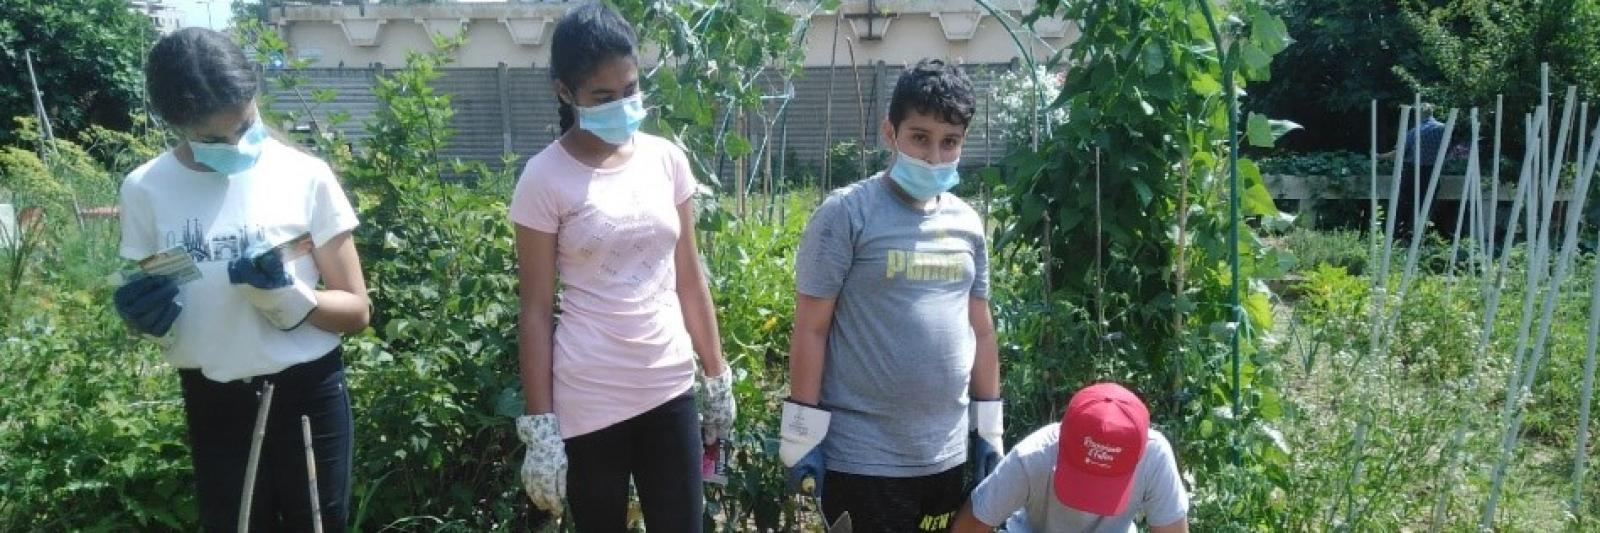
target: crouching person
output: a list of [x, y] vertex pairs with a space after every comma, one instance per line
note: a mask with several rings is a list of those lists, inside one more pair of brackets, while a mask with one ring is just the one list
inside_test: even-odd
[[990, 476], [980, 483], [957, 518], [953, 533], [988, 532], [1003, 524], [1008, 532], [1097, 533], [1135, 532], [1135, 523], [1142, 518], [1151, 533], [1187, 533], [1188, 496], [1180, 478], [1171, 446], [1161, 433], [1149, 427], [1148, 409], [1130, 390], [1110, 382], [1085, 387], [1073, 396], [1061, 423], [1042, 427], [1016, 445]]

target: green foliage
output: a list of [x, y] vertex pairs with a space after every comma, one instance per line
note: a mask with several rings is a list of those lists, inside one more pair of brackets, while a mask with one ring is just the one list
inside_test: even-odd
[[1376, 99], [1384, 106], [1384, 117], [1401, 102], [1410, 102], [1412, 91], [1394, 71], [1396, 65], [1413, 63], [1419, 52], [1416, 35], [1406, 26], [1401, 13], [1401, 2], [1396, 0], [1282, 0], [1272, 8], [1281, 17], [1294, 41], [1273, 61], [1277, 71], [1291, 74], [1273, 77], [1251, 91], [1250, 108], [1291, 119], [1307, 126], [1308, 132], [1291, 138], [1291, 144], [1304, 148], [1327, 149], [1363, 147], [1368, 143], [1368, 129], [1351, 126], [1368, 123], [1370, 101]]
[[[93, 123], [127, 128], [127, 118], [141, 100], [141, 69], [145, 54], [156, 37], [150, 18], [130, 9], [125, 0], [13, 0], [0, 3], [0, 118], [34, 114], [34, 97], [24, 53], [31, 50], [34, 72], [57, 137], [70, 137]], [[0, 128], [0, 142], [14, 142], [17, 132]]]
[[886, 168], [891, 154], [887, 151], [863, 146], [860, 142], [853, 140], [836, 141], [827, 151], [827, 162], [830, 174], [839, 183], [850, 183], [868, 176]]
[[[1239, 243], [1245, 291], [1236, 314], [1231, 302], [1228, 190], [1229, 131], [1245, 134], [1244, 116], [1231, 123], [1224, 87], [1268, 79], [1270, 59], [1290, 43], [1282, 22], [1258, 4], [1245, 2], [1226, 14], [1209, 19], [1202, 3], [1173, 0], [1128, 0], [1112, 2], [1041, 2], [1032, 17], [1054, 14], [1078, 23], [1083, 35], [1046, 65], [1068, 64], [1064, 87], [1050, 109], [1063, 109], [1069, 119], [1045, 135], [1037, 151], [1018, 150], [1006, 159], [1007, 173], [990, 173], [996, 197], [1010, 200], [996, 215], [1002, 232], [997, 248], [1010, 253], [1018, 243], [1038, 251], [1046, 280], [1034, 300], [1049, 322], [1026, 327], [1040, 337], [1008, 345], [1062, 361], [1043, 364], [1050, 377], [1039, 380], [1045, 398], [1063, 399], [1073, 384], [1104, 379], [1122, 381], [1141, 391], [1165, 431], [1177, 441], [1182, 464], [1194, 473], [1199, 500], [1212, 502], [1205, 529], [1233, 523], [1227, 509], [1267, 505], [1271, 486], [1286, 475], [1286, 452], [1269, 437], [1270, 422], [1281, 414], [1273, 376], [1261, 367], [1263, 355], [1251, 342], [1273, 326], [1268, 293], [1247, 280], [1277, 276], [1288, 261], [1281, 253], [1264, 247], [1246, 227]], [[1274, 217], [1278, 214], [1253, 162], [1240, 160], [1238, 167], [1243, 217]], [[1240, 417], [1233, 410], [1234, 387], [1228, 340], [1234, 327], [1244, 335], [1239, 377]], [[1248, 464], [1255, 483], [1213, 484], [1228, 464]], [[1258, 145], [1277, 141], [1271, 121], [1254, 138]], [[1041, 391], [1009, 389], [1029, 398]], [[1228, 24], [1216, 30], [1212, 19]]]
[[1325, 267], [1339, 268], [1353, 275], [1361, 275], [1365, 272], [1373, 244], [1362, 232], [1350, 230], [1319, 231], [1304, 229], [1298, 229], [1288, 233], [1282, 237], [1283, 245], [1296, 260], [1297, 264], [1304, 266], [1306, 271], [1321, 271]]
[[[803, 64], [803, 43], [809, 17], [795, 17], [776, 2], [752, 0], [707, 3], [683, 0], [661, 1], [627, 0], [613, 3], [635, 27], [641, 41], [659, 45], [659, 66], [648, 72], [641, 83], [652, 104], [660, 109], [648, 119], [652, 129], [684, 145], [698, 176], [718, 188], [733, 188], [733, 180], [743, 177], [724, 175], [725, 160], [748, 157], [764, 147], [757, 147], [730, 125], [741, 114], [755, 114], [770, 122], [760, 97], [772, 89], [759, 78], [774, 71], [783, 80], [795, 75]], [[812, 9], [821, 9], [837, 0], [817, 3]]]
[[[1590, 0], [1460, 0], [1426, 4], [1405, 10], [1404, 25], [1418, 36], [1419, 61], [1397, 67], [1396, 72], [1429, 101], [1456, 108], [1493, 107], [1496, 95], [1504, 95], [1506, 117], [1518, 117], [1533, 112], [1539, 103], [1541, 63], [1549, 63], [1553, 106], [1568, 85], [1577, 85], [1581, 99], [1592, 100], [1600, 94], [1600, 4]], [[1522, 140], [1514, 136], [1507, 141], [1511, 147], [1520, 146]]]

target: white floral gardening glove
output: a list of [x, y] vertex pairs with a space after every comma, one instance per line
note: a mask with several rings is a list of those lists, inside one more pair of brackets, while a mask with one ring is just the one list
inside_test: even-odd
[[719, 440], [729, 440], [736, 416], [736, 406], [733, 394], [733, 373], [731, 368], [725, 367], [723, 372], [717, 376], [704, 378], [705, 410], [701, 417], [702, 433], [705, 445], [709, 445]]
[[518, 437], [526, 446], [525, 458], [521, 470], [521, 477], [524, 489], [535, 506], [557, 516], [562, 514], [566, 492], [567, 458], [555, 414], [527, 415], [516, 418]]

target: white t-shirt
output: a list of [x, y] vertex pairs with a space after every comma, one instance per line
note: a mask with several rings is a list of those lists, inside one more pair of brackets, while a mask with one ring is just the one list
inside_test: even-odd
[[1096, 533], [1115, 533], [1134, 532], [1134, 522], [1142, 516], [1150, 526], [1165, 526], [1187, 517], [1188, 496], [1179, 475], [1171, 447], [1162, 434], [1153, 429], [1149, 430], [1145, 450], [1137, 466], [1128, 506], [1121, 515], [1110, 517], [1094, 515], [1066, 507], [1055, 495], [1053, 476], [1058, 453], [1059, 426], [1058, 422], [1038, 430], [1017, 444], [999, 464], [991, 475], [980, 483], [971, 496], [974, 517], [986, 524], [997, 525], [1005, 521], [1007, 532]]
[[[167, 360], [179, 368], [200, 369], [208, 379], [223, 382], [276, 373], [290, 366], [319, 358], [338, 346], [339, 336], [306, 323], [286, 333], [273, 326], [248, 302], [240, 289], [229, 283], [227, 264], [259, 241], [277, 245], [309, 232], [316, 247], [357, 226], [357, 216], [329, 167], [322, 160], [268, 138], [258, 163], [250, 170], [231, 177], [188, 169], [169, 150], [128, 174], [121, 187], [121, 256], [135, 261], [175, 246], [183, 246], [197, 262], [203, 278], [182, 285], [177, 299], [184, 307], [175, 323], [165, 353]], [[286, 265], [290, 275], [315, 287], [321, 277], [310, 254]]]

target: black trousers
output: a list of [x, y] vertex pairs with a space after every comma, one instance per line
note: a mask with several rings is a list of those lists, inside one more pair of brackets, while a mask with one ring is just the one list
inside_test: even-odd
[[686, 394], [635, 417], [603, 429], [566, 440], [565, 447], [568, 457], [567, 496], [575, 529], [582, 533], [627, 532], [630, 476], [638, 493], [646, 529], [653, 533], [697, 533], [702, 531], [704, 502], [701, 467], [703, 450], [697, 408], [692, 394]]
[[301, 422], [301, 415], [310, 417], [317, 478], [317, 490], [324, 532], [343, 532], [348, 525], [353, 447], [351, 411], [340, 350], [336, 349], [321, 358], [290, 367], [281, 372], [244, 381], [220, 383], [207, 379], [197, 370], [179, 370], [198, 495], [200, 521], [205, 532], [236, 531], [246, 466], [259, 404], [259, 391], [267, 381], [275, 387], [261, 450], [253, 493], [249, 528], [254, 532], [312, 531], [313, 526]]
[[955, 515], [966, 502], [968, 493], [964, 477], [965, 464], [937, 474], [907, 478], [867, 476], [828, 471], [825, 476], [822, 506], [824, 515], [830, 524], [837, 522], [845, 512], [850, 512], [854, 533], [945, 532], [954, 524]]

